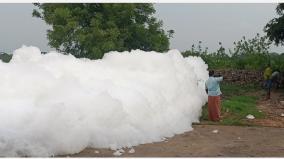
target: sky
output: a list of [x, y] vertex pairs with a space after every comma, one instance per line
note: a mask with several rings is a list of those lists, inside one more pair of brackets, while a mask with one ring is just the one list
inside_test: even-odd
[[[199, 4], [185, 3], [181, 4], [169, 3], [154, 4], [156, 11], [154, 16], [163, 21], [163, 29], [168, 30], [172, 29], [175, 31], [174, 36], [170, 41], [170, 48], [182, 51], [191, 49], [192, 44], [198, 45], [198, 41], [202, 41], [202, 46], [209, 48], [209, 51], [215, 51], [219, 47], [218, 43], [222, 42], [224, 48], [232, 48], [234, 41], [239, 41], [244, 35], [248, 38], [253, 38], [258, 33], [264, 35], [263, 29], [266, 23], [273, 18], [277, 16], [275, 10], [276, 4], [269, 3], [261, 4]], [[31, 45], [39, 47], [43, 51], [48, 51], [55, 50], [48, 46], [48, 41], [46, 35], [46, 30], [50, 28], [42, 20], [31, 16], [32, 11], [35, 7], [31, 4], [0, 4], [0, 51], [11, 52], [23, 45]], [[280, 47], [272, 46], [270, 51], [277, 52], [284, 52], [284, 47]]]

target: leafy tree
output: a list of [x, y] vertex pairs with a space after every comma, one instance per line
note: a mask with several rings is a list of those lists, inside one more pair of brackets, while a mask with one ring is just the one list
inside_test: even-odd
[[2, 60], [2, 62], [8, 63], [11, 59], [12, 58], [12, 54], [8, 54], [3, 52], [0, 52], [0, 60]]
[[250, 39], [246, 39], [246, 38], [244, 35], [241, 40], [237, 42], [234, 42], [234, 52], [230, 51], [233, 56], [235, 55], [252, 54], [256, 53], [261, 54], [268, 54], [271, 43], [272, 42], [268, 40], [266, 36], [261, 37], [259, 33], [257, 33], [257, 34], [254, 38]]
[[274, 41], [276, 45], [280, 45], [278, 44], [284, 45], [284, 3], [279, 3], [276, 9], [276, 13], [280, 16], [269, 21], [269, 23], [265, 26], [264, 30], [267, 34], [270, 40]]
[[136, 49], [148, 51], [152, 50], [162, 52], [169, 49], [169, 38], [172, 37], [173, 30], [166, 32], [162, 29], [162, 21], [158, 21], [153, 15], [155, 11], [153, 4], [116, 4], [90, 3], [68, 4], [35, 4], [38, 8], [33, 11], [33, 16], [43, 19], [47, 24], [52, 26], [52, 29], [47, 31], [47, 36], [49, 40], [49, 45], [64, 53], [70, 53], [77, 57], [85, 57], [93, 59], [102, 58], [105, 52], [116, 50], [121, 51]]
[[261, 37], [258, 33], [257, 34], [254, 38], [250, 39], [246, 39], [244, 35], [242, 39], [243, 40], [237, 41], [239, 42], [234, 42], [234, 46], [233, 53], [231, 50], [232, 57], [234, 60], [234, 67], [240, 69], [260, 69], [265, 65], [270, 62], [269, 50], [271, 43], [272, 42], [268, 40], [266, 36]]

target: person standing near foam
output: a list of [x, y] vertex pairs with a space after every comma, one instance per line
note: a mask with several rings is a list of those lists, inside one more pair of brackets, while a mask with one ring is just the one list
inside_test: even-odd
[[220, 95], [222, 94], [220, 88], [219, 84], [223, 79], [223, 77], [214, 77], [214, 72], [215, 71], [211, 70], [209, 72], [209, 78], [206, 82], [205, 84], [206, 86], [206, 91], [208, 95], [208, 111], [209, 119], [213, 121], [219, 121], [221, 116], [221, 99]]

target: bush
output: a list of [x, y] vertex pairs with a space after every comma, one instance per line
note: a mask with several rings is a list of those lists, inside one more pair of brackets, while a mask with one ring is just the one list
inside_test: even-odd
[[221, 42], [219, 42], [220, 47], [217, 51], [209, 54], [206, 47], [204, 51], [201, 46], [202, 42], [200, 41], [196, 49], [193, 44], [191, 50], [188, 50], [182, 53], [184, 57], [191, 56], [200, 56], [208, 65], [209, 69], [236, 69], [259, 70], [263, 70], [267, 64], [271, 63], [273, 69], [284, 70], [284, 54], [270, 53], [268, 52], [269, 46], [270, 48], [271, 42], [265, 37], [261, 37], [258, 33], [254, 38], [246, 40], [245, 36], [239, 42], [234, 42], [234, 46], [233, 51], [229, 49], [229, 53], [226, 53], [224, 48]]

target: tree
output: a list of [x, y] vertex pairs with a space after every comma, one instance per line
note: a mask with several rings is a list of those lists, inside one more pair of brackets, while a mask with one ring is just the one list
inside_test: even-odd
[[232, 58], [234, 59], [233, 63], [235, 68], [242, 69], [260, 69], [270, 62], [269, 50], [271, 43], [271, 41], [265, 36], [261, 37], [259, 33], [257, 33], [257, 34], [254, 38], [250, 39], [246, 39], [245, 35], [240, 41], [236, 42], [234, 42], [234, 48], [232, 53], [231, 51]]
[[0, 60], [2, 60], [2, 62], [8, 63], [11, 59], [12, 58], [12, 54], [8, 54], [3, 52], [0, 52]]
[[276, 9], [276, 11], [279, 16], [279, 17], [273, 19], [265, 26], [264, 30], [267, 34], [267, 35], [271, 41], [274, 41], [276, 45], [280, 45], [278, 44], [284, 45], [284, 3], [279, 3]]
[[268, 54], [271, 43], [271, 42], [266, 36], [262, 36], [262, 38], [258, 32], [255, 37], [251, 39], [246, 39], [246, 38], [244, 35], [241, 40], [237, 42], [234, 42], [234, 46], [233, 53], [231, 50], [230, 53], [234, 56], [238, 55], [251, 54]]
[[49, 45], [55, 48], [59, 51], [72, 54], [76, 57], [85, 57], [93, 59], [102, 58], [105, 52], [116, 50], [117, 51], [122, 51], [134, 49], [140, 49], [146, 51], [150, 51], [152, 50], [162, 52], [169, 49], [169, 38], [172, 37], [173, 30], [165, 32], [162, 28], [162, 21], [158, 21], [153, 15], [155, 11], [153, 4], [110, 4], [81, 3], [77, 4], [35, 4], [38, 8], [33, 11], [33, 16], [43, 19], [47, 24], [52, 26], [52, 29], [47, 31], [47, 36], [49, 40]]

